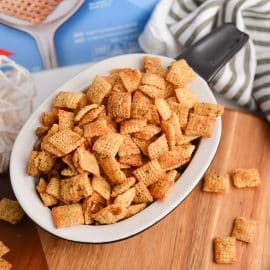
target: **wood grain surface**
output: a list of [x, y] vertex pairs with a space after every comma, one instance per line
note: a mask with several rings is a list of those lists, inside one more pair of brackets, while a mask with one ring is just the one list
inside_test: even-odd
[[[201, 182], [182, 204], [175, 209], [172, 213], [156, 225], [136, 236], [116, 243], [99, 245], [75, 243], [57, 238], [37, 226], [37, 231], [32, 222], [25, 218], [24, 222], [11, 229], [4, 229], [11, 226], [0, 222], [0, 239], [5, 240], [12, 250], [6, 258], [14, 265], [13, 269], [28, 270], [47, 269], [46, 261], [50, 270], [57, 269], [93, 269], [97, 270], [124, 269], [132, 270], [143, 269], [212, 270], [210, 269], [265, 270], [270, 270], [270, 212], [268, 202], [270, 195], [270, 126], [265, 121], [247, 114], [226, 110], [223, 119], [222, 139], [217, 153], [211, 165], [211, 169], [217, 172], [227, 172], [236, 167], [255, 167], [259, 169], [263, 184], [259, 188], [237, 189], [232, 186], [229, 194], [213, 194], [201, 192]], [[218, 265], [213, 262], [213, 240], [214, 236], [230, 235], [234, 219], [238, 214], [258, 220], [257, 234], [254, 243], [247, 244], [237, 241], [237, 262], [232, 265]], [[17, 234], [21, 234], [21, 238], [17, 238]], [[1, 191], [3, 182], [1, 181]], [[5, 195], [1, 192], [1, 196]], [[40, 249], [40, 241], [42, 245]]]

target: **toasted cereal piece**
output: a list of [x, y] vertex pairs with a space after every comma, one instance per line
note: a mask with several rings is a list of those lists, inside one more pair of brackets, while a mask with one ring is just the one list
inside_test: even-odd
[[123, 142], [125, 137], [120, 134], [111, 132], [109, 134], [103, 135], [98, 138], [94, 144], [92, 149], [98, 153], [100, 154], [114, 156], [116, 155], [120, 147]]
[[66, 156], [62, 157], [62, 161], [67, 165], [68, 165], [69, 168], [73, 170], [76, 170], [76, 167], [74, 166], [73, 159], [73, 153], [69, 153], [71, 154], [65, 155]]
[[161, 62], [160, 58], [156, 57], [144, 56], [144, 69], [146, 73], [150, 73], [158, 75], [161, 77], [163, 77], [165, 76], [166, 72], [163, 68], [161, 64]]
[[107, 125], [107, 121], [105, 120], [96, 120], [94, 121], [89, 123], [83, 126], [83, 133], [84, 137], [91, 138], [97, 136], [105, 135], [105, 134], [109, 132], [109, 129]]
[[134, 177], [128, 177], [126, 181], [124, 183], [120, 184], [114, 186], [112, 190], [111, 197], [116, 197], [121, 194], [122, 194], [129, 189], [135, 184], [136, 180]]
[[229, 188], [229, 175], [227, 174], [218, 174], [210, 172], [207, 172], [204, 177], [204, 180], [203, 191], [208, 192], [228, 192]]
[[12, 224], [16, 224], [19, 222], [20, 222], [24, 215], [24, 211], [23, 210], [17, 201], [14, 201], [6, 198], [2, 198], [0, 202], [0, 220], [3, 220], [8, 222]]
[[182, 87], [184, 88], [179, 88], [175, 89], [176, 96], [178, 101], [181, 105], [187, 106], [188, 108], [192, 108], [198, 102], [198, 98], [191, 90], [186, 87]]
[[89, 196], [92, 194], [92, 190], [89, 179], [87, 173], [83, 173], [85, 174], [79, 174], [75, 176], [69, 178], [63, 179], [60, 182], [60, 194], [61, 200], [67, 204], [80, 202], [78, 201]]
[[61, 108], [75, 109], [78, 107], [79, 103], [83, 97], [85, 95], [81, 92], [59, 92], [56, 97], [54, 101], [54, 107]]
[[36, 185], [36, 189], [39, 193], [43, 193], [46, 192], [47, 184], [46, 180], [45, 179], [41, 177], [39, 180], [38, 184]]
[[78, 151], [74, 151], [73, 156], [73, 162], [75, 169], [75, 171], [77, 171], [81, 174], [85, 173], [85, 171], [80, 167], [79, 162], [79, 155]]
[[90, 86], [86, 94], [90, 102], [96, 104], [101, 104], [105, 96], [108, 95], [111, 90], [112, 87], [111, 86], [104, 78], [100, 76], [96, 76], [96, 77]]
[[105, 107], [104, 105], [100, 105], [99, 107], [95, 108], [92, 109], [87, 112], [80, 120], [78, 124], [80, 126], [82, 126], [88, 123], [93, 121], [104, 111]]
[[136, 192], [135, 188], [134, 187], [126, 191], [122, 194], [119, 195], [115, 198], [114, 203], [115, 205], [119, 205], [123, 207], [127, 207], [130, 206], [135, 196]]
[[42, 200], [44, 205], [47, 207], [53, 206], [57, 204], [58, 204], [58, 199], [53, 196], [48, 194], [46, 192], [44, 193], [39, 193], [40, 196]]
[[132, 92], [138, 89], [139, 85], [140, 85], [141, 79], [142, 76], [140, 71], [136, 69], [132, 69], [129, 68], [125, 69], [120, 72], [119, 71], [119, 76], [123, 84], [128, 92]]
[[58, 178], [52, 177], [49, 181], [49, 182], [46, 188], [46, 193], [53, 196], [54, 197], [58, 199], [60, 199], [60, 180]]
[[169, 148], [169, 150], [173, 150], [176, 144], [176, 134], [175, 129], [173, 125], [174, 124], [168, 123], [170, 122], [163, 121], [162, 124], [162, 129], [166, 137]]
[[112, 92], [127, 92], [127, 91], [124, 85], [119, 77], [118, 77], [112, 89]]
[[125, 218], [128, 218], [138, 213], [144, 209], [147, 205], [146, 203], [139, 203], [137, 204], [133, 204], [128, 207], [127, 208], [127, 213]]
[[191, 113], [189, 114], [189, 118], [186, 129], [185, 130], [185, 135], [187, 135], [200, 136], [210, 138], [212, 135], [214, 127], [216, 121], [215, 118], [204, 116], [198, 115]]
[[78, 146], [84, 142], [84, 138], [79, 135], [73, 131], [69, 129], [65, 129], [65, 130], [60, 131], [48, 138], [48, 142], [65, 154], [67, 154], [71, 152], [77, 148]]
[[[172, 98], [176, 98], [174, 97], [175, 93], [175, 86], [171, 83], [167, 81], [165, 81], [166, 88], [165, 86], [163, 98], [166, 99], [167, 102], [167, 99], [171, 97]], [[176, 101], [176, 100], [177, 99], [173, 100]]]
[[127, 212], [126, 208], [122, 207], [123, 206], [111, 204], [106, 207], [102, 209], [98, 212], [94, 214], [92, 214], [92, 218], [100, 224], [111, 224], [115, 223], [120, 220], [124, 218], [125, 218]]
[[136, 191], [135, 196], [133, 200], [134, 203], [144, 203], [148, 204], [152, 202], [153, 200], [153, 198], [151, 194], [144, 183], [141, 181], [140, 181], [134, 186]]
[[4, 259], [0, 257], [0, 269], [3, 270], [8, 270], [12, 268], [12, 264], [11, 264], [7, 261]]
[[84, 92], [83, 95], [81, 99], [78, 104], [77, 109], [76, 107], [75, 113], [76, 113], [82, 108], [86, 106], [87, 106], [88, 102], [88, 98], [86, 94]]
[[152, 98], [162, 98], [164, 95], [164, 89], [151, 85], [141, 85], [139, 88], [140, 92], [141, 91], [148, 96]]
[[235, 248], [236, 241], [234, 237], [216, 237], [214, 240], [214, 253], [215, 262], [219, 264], [227, 264], [236, 262], [236, 246]]
[[10, 250], [1, 240], [0, 242], [0, 257], [1, 257], [8, 253]]
[[77, 172], [82, 173], [83, 173], [83, 170], [79, 171], [75, 170], [72, 170], [72, 169], [68, 167], [61, 170], [61, 175], [67, 177], [71, 177], [76, 175], [79, 173]]
[[88, 105], [81, 108], [77, 113], [74, 118], [75, 123], [76, 122], [79, 122], [88, 112], [99, 107], [99, 105], [95, 104], [90, 104], [92, 105]]
[[195, 148], [195, 146], [190, 144], [186, 144], [186, 145], [177, 146], [172, 150], [161, 155], [158, 160], [161, 167], [165, 170], [171, 170], [179, 167], [189, 162], [191, 158], [193, 152]]
[[180, 140], [177, 141], [178, 146], [179, 145], [191, 143], [193, 141], [201, 137], [199, 136], [192, 136], [182, 135]]
[[38, 167], [39, 165], [39, 161], [38, 157], [39, 153], [38, 151], [32, 151], [29, 157], [28, 162], [27, 170], [27, 174], [32, 176], [36, 176], [40, 174], [40, 171]]
[[138, 147], [133, 141], [129, 135], [125, 135], [125, 136], [124, 140], [119, 149], [118, 152], [119, 157], [123, 157], [124, 156], [140, 154], [140, 149]]
[[150, 140], [151, 138], [159, 133], [160, 133], [161, 130], [160, 127], [157, 126], [152, 124], [148, 124], [142, 131], [134, 133], [133, 135], [136, 139], [137, 138], [145, 140]]
[[220, 104], [202, 103], [196, 103], [194, 106], [194, 114], [202, 115], [212, 117], [217, 117], [223, 114], [224, 112], [224, 106], [220, 105]]
[[161, 98], [156, 98], [155, 100], [155, 104], [160, 115], [163, 120], [168, 120], [171, 116], [171, 110], [168, 104], [165, 99]]
[[142, 85], [148, 85], [153, 86], [159, 88], [163, 90], [167, 87], [166, 86], [164, 78], [161, 77], [156, 74], [148, 73], [143, 73], [142, 78]]
[[115, 84], [118, 78], [118, 75], [116, 74], [110, 74], [112, 75], [102, 76], [103, 80], [104, 79], [113, 87]]
[[56, 124], [57, 118], [55, 112], [51, 111], [47, 112], [42, 112], [41, 116], [41, 120], [42, 124], [43, 125], [47, 127], [51, 127], [55, 122]]
[[255, 168], [245, 169], [247, 168], [239, 168], [232, 170], [232, 176], [234, 185], [238, 188], [252, 187], [256, 187], [260, 185], [261, 182], [259, 173], [257, 169]]
[[146, 119], [130, 119], [132, 120], [128, 120], [121, 122], [120, 133], [122, 134], [126, 134], [133, 133], [141, 131], [146, 127], [147, 123]]
[[100, 176], [99, 177], [95, 176], [94, 176], [92, 180], [92, 186], [93, 190], [100, 194], [101, 196], [107, 200], [111, 199], [110, 198], [111, 190], [110, 184], [106, 181], [106, 179]]
[[78, 152], [78, 162], [81, 169], [85, 171], [89, 172], [96, 176], [99, 176], [100, 174], [99, 166], [97, 161], [95, 155], [91, 153], [87, 150], [82, 147], [78, 147], [76, 151]]
[[143, 91], [136, 90], [133, 95], [132, 99], [132, 103], [138, 103], [146, 105], [147, 104], [152, 104], [152, 103], [151, 99], [142, 92]]
[[256, 231], [256, 226], [257, 222], [254, 220], [248, 219], [240, 216], [236, 218], [234, 222], [234, 225], [231, 236], [236, 238], [238, 240], [243, 241], [248, 243], [252, 243], [254, 240], [255, 235]]
[[141, 154], [135, 154], [133, 155], [129, 155], [120, 157], [119, 160], [120, 164], [128, 165], [134, 167], [139, 167], [143, 165], [142, 157]]
[[47, 126], [40, 126], [36, 128], [35, 133], [37, 136], [41, 138], [46, 135], [49, 129], [49, 127]]
[[150, 145], [151, 141], [140, 139], [132, 137], [133, 142], [139, 147], [142, 153], [146, 156], [148, 156], [148, 146]]
[[59, 125], [59, 130], [69, 129], [73, 129], [74, 125], [74, 114], [73, 112], [69, 112], [64, 110], [60, 110], [58, 111]]
[[76, 225], [84, 224], [84, 218], [83, 216], [82, 205], [77, 203], [75, 204], [65, 205], [52, 208], [52, 216], [55, 228], [61, 228], [68, 227]]
[[115, 157], [111, 156], [107, 156], [103, 158], [100, 158], [99, 162], [106, 175], [107, 175], [113, 184], [120, 184], [125, 182], [126, 180], [126, 175], [121, 171], [120, 166]]
[[56, 160], [56, 157], [48, 152], [44, 151], [40, 151], [38, 154], [37, 158], [38, 160], [38, 167], [39, 171], [44, 172], [48, 172], [52, 169], [55, 164]]
[[156, 125], [160, 125], [160, 118], [159, 113], [156, 106], [154, 105], [150, 105], [149, 108], [149, 116], [147, 116], [147, 119], [149, 123]]
[[165, 134], [162, 135], [148, 146], [148, 153], [151, 160], [157, 159], [158, 158], [164, 153], [168, 152], [169, 150], [168, 143]]
[[143, 119], [150, 120], [151, 118], [151, 116], [149, 112], [151, 105], [152, 104], [141, 103], [137, 102], [133, 102], [131, 108], [131, 118], [136, 119]]
[[182, 59], [171, 63], [169, 70], [166, 77], [166, 80], [174, 84], [175, 85], [182, 87], [186, 86], [189, 83], [196, 78], [197, 75], [184, 59]]
[[126, 119], [130, 118], [131, 112], [131, 94], [129, 93], [115, 92], [117, 93], [114, 93], [109, 96], [107, 109], [110, 114], [114, 117], [118, 117], [122, 119]]
[[133, 173], [138, 180], [142, 182], [147, 186], [151, 185], [152, 184], [158, 180], [164, 178], [166, 174], [165, 173], [165, 172], [161, 167], [158, 161], [156, 160], [152, 160], [150, 161], [139, 168], [133, 171]]
[[84, 204], [85, 202], [87, 205], [88, 210], [89, 214], [93, 214], [98, 212], [99, 211], [103, 208], [106, 207], [107, 203], [106, 199], [103, 197], [98, 193], [94, 191], [93, 191], [92, 195], [84, 200]]
[[[161, 179], [152, 184], [149, 188], [149, 190], [152, 196], [155, 200], [165, 200], [170, 190], [174, 184], [174, 179], [177, 173], [177, 171], [170, 171], [166, 176], [164, 179]], [[171, 175], [172, 174], [174, 175]]]
[[185, 128], [188, 121], [188, 119], [189, 107], [180, 104], [176, 102], [170, 101], [168, 103], [172, 112], [176, 113], [181, 128], [183, 129]]

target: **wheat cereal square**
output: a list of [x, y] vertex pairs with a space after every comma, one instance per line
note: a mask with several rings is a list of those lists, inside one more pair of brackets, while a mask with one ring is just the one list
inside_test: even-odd
[[38, 154], [37, 158], [38, 160], [38, 168], [41, 172], [45, 172], [46, 173], [50, 171], [54, 166], [56, 162], [56, 157], [50, 153], [45, 151], [40, 151]]
[[98, 176], [100, 177], [94, 176], [91, 183], [93, 190], [100, 194], [101, 196], [107, 200], [110, 200], [111, 193], [111, 189], [110, 185], [106, 180], [104, 177]]
[[142, 85], [148, 85], [153, 86], [159, 88], [163, 90], [165, 90], [166, 86], [164, 78], [156, 74], [150, 73], [143, 73], [142, 78]]
[[215, 118], [223, 114], [224, 112], [224, 106], [220, 105], [220, 104], [202, 103], [196, 103], [194, 106], [194, 114], [202, 115], [211, 117], [215, 117]]
[[41, 116], [41, 120], [42, 124], [43, 125], [47, 127], [51, 127], [52, 125], [56, 123], [57, 119], [57, 117], [54, 111], [50, 111], [48, 112], [42, 112]]
[[151, 160], [157, 159], [164, 153], [168, 152], [169, 150], [168, 143], [165, 134], [163, 134], [148, 146], [148, 154]]
[[38, 151], [32, 151], [29, 157], [28, 161], [27, 170], [27, 174], [33, 176], [38, 176], [40, 173], [40, 171], [38, 167], [39, 165], [39, 161], [38, 157], [39, 153]]
[[189, 107], [184, 105], [182, 105], [176, 102], [172, 101], [168, 101], [168, 103], [172, 112], [172, 116], [174, 112], [178, 118], [178, 122], [179, 122], [181, 128], [184, 129], [185, 129], [188, 121]]
[[237, 168], [233, 170], [232, 171], [232, 177], [234, 185], [238, 188], [252, 187], [256, 187], [260, 185], [261, 183], [260, 176], [258, 170], [255, 168], [248, 168], [250, 169], [244, 168]]
[[104, 135], [109, 132], [109, 129], [107, 125], [107, 121], [105, 120], [96, 120], [94, 121], [89, 123], [83, 126], [83, 136], [86, 138], [90, 138], [98, 136]]
[[176, 144], [176, 133], [174, 125], [169, 122], [163, 121], [161, 125], [162, 127], [162, 129], [166, 137], [169, 148], [169, 150], [173, 150]]
[[120, 133], [125, 135], [126, 134], [134, 133], [137, 132], [141, 131], [145, 128], [147, 124], [147, 120], [145, 119], [129, 119], [131, 120], [122, 121], [121, 124], [120, 129]]
[[135, 195], [133, 201], [135, 203], [144, 203], [148, 204], [152, 202], [153, 202], [153, 198], [146, 185], [141, 181], [140, 181], [134, 186], [135, 188]]
[[59, 127], [59, 129], [60, 131], [66, 129], [73, 129], [74, 125], [74, 118], [75, 116], [73, 112], [69, 112], [64, 110], [58, 110]]
[[119, 158], [119, 163], [122, 165], [126, 165], [134, 167], [139, 167], [143, 165], [143, 162], [141, 154], [132, 154], [134, 155], [129, 155], [123, 156]]
[[58, 204], [58, 199], [51, 195], [45, 192], [43, 193], [39, 193], [40, 197], [41, 198], [43, 203], [46, 207], [50, 207], [55, 205]]
[[228, 192], [229, 188], [229, 175], [227, 174], [218, 174], [211, 172], [207, 172], [204, 177], [203, 191], [208, 192]]
[[141, 85], [139, 88], [139, 90], [151, 98], [160, 98], [164, 97], [164, 92], [165, 90], [152, 85]]
[[132, 155], [140, 154], [140, 150], [139, 148], [133, 141], [129, 135], [125, 135], [123, 142], [119, 148], [118, 153], [119, 157], [127, 156]]
[[59, 92], [54, 101], [54, 107], [60, 108], [75, 109], [78, 107], [80, 102], [83, 97], [84, 94], [80, 92]]
[[115, 205], [119, 205], [126, 208], [130, 206], [135, 196], [136, 192], [135, 188], [134, 187], [129, 189], [123, 193], [119, 195], [114, 199], [114, 203]]
[[54, 177], [52, 177], [49, 181], [49, 182], [46, 187], [45, 192], [50, 195], [58, 199], [60, 199], [60, 180], [58, 178]]
[[146, 56], [145, 55], [143, 60], [144, 62], [144, 69], [146, 73], [150, 73], [155, 74], [161, 77], [165, 77], [166, 72], [164, 68], [162, 66], [160, 58], [156, 57]]
[[155, 105], [159, 113], [159, 114], [163, 120], [168, 120], [171, 116], [171, 110], [169, 105], [166, 101], [165, 99], [161, 98], [156, 98], [155, 101]]
[[139, 147], [142, 153], [146, 156], [148, 156], [148, 147], [151, 142], [152, 141], [140, 139], [133, 137], [132, 138], [133, 142]]
[[11, 200], [6, 198], [2, 198], [0, 202], [0, 220], [3, 220], [8, 222], [12, 224], [16, 224], [19, 222], [20, 222], [24, 215], [24, 211], [23, 210], [17, 201]]
[[114, 117], [118, 117], [122, 119], [126, 119], [130, 118], [131, 112], [131, 94], [129, 93], [125, 93], [117, 92], [115, 93], [114, 93], [109, 96], [107, 108], [108, 112], [109, 113]]
[[128, 68], [119, 72], [119, 76], [125, 88], [128, 92], [132, 92], [138, 89], [139, 86], [141, 82], [141, 78], [142, 76], [140, 71], [136, 69], [132, 69]]
[[215, 262], [219, 264], [230, 264], [236, 262], [236, 239], [233, 237], [229, 237], [225, 236], [223, 237], [216, 237], [214, 240], [214, 254]]
[[187, 106], [189, 108], [193, 108], [198, 101], [198, 98], [189, 88], [185, 87], [183, 88], [179, 88], [175, 89], [175, 92], [178, 102], [179, 103], [184, 106]]
[[136, 183], [136, 179], [133, 177], [128, 177], [124, 183], [116, 185], [113, 186], [111, 194], [111, 197], [116, 197], [121, 194], [128, 190], [129, 189]]
[[134, 137], [139, 139], [148, 140], [153, 139], [151, 138], [158, 134], [159, 134], [161, 130], [161, 128], [157, 126], [152, 124], [148, 124], [142, 131], [134, 133], [133, 136]]

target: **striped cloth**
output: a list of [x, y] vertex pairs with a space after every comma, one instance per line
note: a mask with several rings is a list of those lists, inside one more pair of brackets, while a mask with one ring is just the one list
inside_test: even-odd
[[247, 44], [230, 61], [220, 72], [216, 77], [211, 84], [211, 88], [215, 91], [236, 102], [240, 105], [249, 107], [252, 111], [259, 107], [269, 122], [270, 120], [270, 0], [161, 0], [154, 11], [139, 40], [142, 49], [147, 52], [175, 57], [180, 53], [183, 47], [189, 46], [207, 34], [214, 28], [228, 22], [232, 22], [241, 30], [249, 34], [250, 38]]

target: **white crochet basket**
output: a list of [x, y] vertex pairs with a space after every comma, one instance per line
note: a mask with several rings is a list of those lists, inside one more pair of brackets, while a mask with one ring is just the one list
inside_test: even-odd
[[19, 131], [24, 123], [30, 115], [32, 111], [32, 101], [35, 94], [35, 88], [34, 83], [29, 72], [5, 56], [0, 55], [0, 173], [4, 172], [8, 168], [11, 149], [14, 141]]

